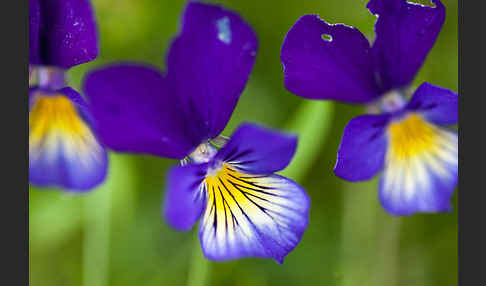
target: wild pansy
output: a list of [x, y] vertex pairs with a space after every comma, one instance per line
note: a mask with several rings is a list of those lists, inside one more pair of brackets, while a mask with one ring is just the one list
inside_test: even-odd
[[204, 255], [210, 259], [220, 261], [245, 257], [257, 257], [272, 258], [282, 264], [283, 259], [299, 242], [307, 225], [310, 201], [303, 189], [294, 182], [275, 173], [288, 165], [296, 150], [297, 138], [248, 123], [240, 125], [229, 139], [220, 135], [227, 123], [245, 86], [254, 63], [257, 49], [257, 39], [249, 25], [238, 15], [219, 6], [190, 2], [183, 13], [181, 31], [172, 43], [167, 56], [167, 72], [162, 73], [155, 68], [133, 63], [113, 65], [94, 71], [85, 78], [84, 90], [92, 102], [94, 116], [98, 120], [101, 139], [112, 149], [120, 152], [143, 153], [181, 160], [182, 166], [173, 167], [168, 174], [163, 213], [169, 224], [179, 230], [189, 230], [200, 218], [199, 235]]
[[407, 104], [406, 91], [435, 41], [444, 22], [445, 8], [439, 0], [433, 1], [434, 7], [409, 3], [405, 0], [371, 0], [367, 6], [370, 12], [379, 16], [375, 25], [376, 37], [371, 47], [359, 30], [342, 24], [331, 25], [313, 15], [302, 16], [288, 33], [282, 47], [281, 58], [284, 68], [286, 88], [297, 95], [312, 99], [328, 99], [351, 103], [369, 104], [370, 109], [381, 110], [382, 114], [360, 116], [351, 120], [344, 131], [334, 171], [337, 176], [350, 181], [368, 180], [383, 169], [379, 185], [379, 199], [384, 208], [393, 215], [408, 215], [418, 212], [450, 211], [450, 200], [457, 182], [458, 163], [457, 144], [457, 133], [443, 127], [457, 123], [457, 93], [424, 82], [416, 91]]
[[92, 122], [87, 104], [77, 91], [65, 85], [65, 71], [73, 66], [93, 60], [98, 54], [96, 23], [90, 3], [86, 0], [30, 0], [29, 21], [30, 42], [29, 71], [29, 83], [34, 72], [38, 77], [37, 85], [30, 87], [29, 96], [29, 182], [39, 186], [58, 186], [70, 191], [84, 191], [92, 188], [104, 180], [107, 169], [107, 154], [94, 133]]

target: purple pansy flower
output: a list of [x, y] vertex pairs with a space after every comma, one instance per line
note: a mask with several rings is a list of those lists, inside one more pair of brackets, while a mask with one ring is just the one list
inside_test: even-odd
[[296, 150], [297, 138], [248, 123], [240, 125], [229, 139], [220, 135], [227, 123], [245, 86], [254, 63], [257, 49], [257, 39], [252, 29], [240, 16], [219, 6], [190, 2], [185, 9], [180, 33], [172, 42], [167, 58], [167, 72], [162, 73], [155, 68], [134, 63], [113, 65], [93, 72], [84, 79], [84, 90], [93, 104], [93, 113], [99, 124], [100, 136], [111, 149], [121, 152], [142, 153], [182, 160], [182, 166], [173, 167], [168, 174], [164, 207], [164, 216], [170, 225], [179, 230], [189, 230], [200, 218], [199, 235], [204, 255], [209, 259], [220, 261], [245, 257], [257, 257], [272, 258], [281, 263], [283, 259], [299, 242], [307, 226], [310, 202], [304, 190], [294, 182], [275, 173], [288, 165]]
[[29, 41], [30, 50], [29, 63], [29, 83], [34, 70], [38, 77], [38, 83], [30, 88], [29, 95], [29, 182], [39, 186], [58, 186], [70, 191], [86, 191], [101, 183], [107, 175], [107, 152], [97, 139], [93, 127], [93, 123], [88, 106], [79, 93], [65, 84], [65, 73], [68, 68], [95, 59], [98, 54], [98, 47], [96, 25], [91, 5], [88, 0], [29, 0]]
[[393, 215], [408, 215], [418, 212], [450, 211], [450, 200], [457, 182], [458, 163], [457, 148], [457, 133], [444, 127], [457, 123], [457, 93], [424, 82], [415, 92], [408, 103], [405, 98], [406, 88], [412, 81], [438, 36], [445, 17], [445, 8], [439, 0], [433, 0], [434, 7], [423, 6], [402, 0], [371, 0], [367, 6], [372, 13], [379, 16], [375, 25], [376, 37], [371, 47], [367, 39], [355, 28], [339, 24], [329, 24], [313, 15], [302, 16], [288, 33], [282, 47], [281, 58], [284, 68], [286, 88], [297, 95], [312, 99], [327, 99], [357, 104], [369, 104], [370, 109], [382, 111], [382, 114], [366, 115], [355, 118], [345, 128], [334, 171], [337, 176], [350, 181], [370, 180], [378, 171], [383, 171], [379, 186], [379, 199], [384, 208]]

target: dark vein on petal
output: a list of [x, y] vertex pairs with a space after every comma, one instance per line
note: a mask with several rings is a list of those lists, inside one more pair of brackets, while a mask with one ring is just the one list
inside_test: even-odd
[[222, 198], [224, 212], [225, 218], [225, 231], [227, 234], [228, 230], [228, 224], [227, 220], [228, 218], [227, 219], [226, 205], [225, 207], [226, 201], [222, 193], [220, 186], [218, 186], [218, 189]]
[[251, 153], [253, 151], [248, 149], [248, 150], [243, 151], [238, 153], [231, 157], [232, 158], [227, 159], [227, 161], [233, 161], [238, 160], [238, 159]]
[[235, 146], [234, 150], [233, 148], [232, 151], [228, 153], [227, 157], [226, 155], [224, 161], [228, 161], [228, 157], [229, 158], [235, 155], [235, 152], [236, 154], [238, 150]]
[[231, 177], [239, 181], [250, 185], [254, 187], [259, 188], [266, 190], [271, 190], [276, 189], [272, 187], [262, 186], [258, 184], [254, 183], [250, 181], [243, 180], [231, 174], [227, 174]]
[[214, 186], [212, 186], [213, 198], [214, 211], [213, 224], [214, 231], [214, 235], [216, 238], [217, 222], [217, 211], [216, 200]]
[[245, 216], [247, 218], [249, 222], [253, 224], [248, 216], [244, 210], [240, 205], [233, 195], [223, 182], [219, 176], [218, 179], [221, 183], [222, 185], [228, 193], [233, 199], [241, 211]]

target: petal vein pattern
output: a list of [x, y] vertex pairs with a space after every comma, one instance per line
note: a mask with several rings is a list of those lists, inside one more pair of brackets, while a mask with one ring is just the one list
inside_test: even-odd
[[229, 163], [223, 163], [222, 167], [215, 173], [208, 175], [202, 184], [207, 196], [207, 204], [199, 231], [204, 253], [208, 258], [216, 260], [225, 260], [238, 258], [243, 256], [252, 257], [256, 256], [261, 257], [273, 258], [281, 264], [285, 255], [293, 249], [300, 240], [308, 220], [309, 201], [303, 190], [296, 184], [289, 180], [277, 175], [252, 175], [243, 173]]

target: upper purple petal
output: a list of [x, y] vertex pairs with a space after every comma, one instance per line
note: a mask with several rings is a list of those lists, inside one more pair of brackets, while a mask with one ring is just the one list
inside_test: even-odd
[[382, 89], [387, 90], [404, 86], [410, 83], [423, 63], [429, 51], [434, 44], [445, 18], [445, 8], [439, 0], [432, 0], [436, 7], [429, 7], [407, 2], [406, 0], [371, 0], [366, 7], [373, 13], [379, 16], [375, 26], [376, 38], [372, 46], [372, 51], [377, 72], [379, 73]]
[[99, 126], [99, 134], [106, 145], [116, 151], [125, 152], [144, 153], [178, 159], [184, 158], [189, 152], [200, 144], [205, 134], [200, 129], [192, 128], [192, 118], [186, 116], [180, 103], [178, 97], [168, 91], [166, 81], [158, 70], [151, 67], [132, 64], [120, 64], [99, 69], [88, 74], [85, 79], [83, 89], [92, 104], [93, 112]]
[[187, 5], [182, 21], [182, 29], [179, 35], [173, 42], [167, 56], [168, 78], [174, 96], [178, 96], [183, 103], [186, 114], [191, 114], [194, 123], [207, 134], [208, 139], [218, 136], [225, 127], [245, 86], [254, 63], [257, 49], [257, 42], [256, 35], [248, 24], [238, 15], [215, 5], [192, 2]]
[[39, 0], [29, 0], [29, 64], [35, 65], [41, 63], [39, 52], [39, 41], [40, 19], [40, 5]]
[[253, 174], [267, 174], [279, 171], [286, 167], [291, 160], [296, 150], [297, 144], [297, 136], [289, 135], [262, 127], [255, 124], [246, 123], [239, 126], [232, 136], [228, 143], [215, 155], [215, 160], [220, 161], [227, 162], [245, 172]]
[[406, 108], [406, 109], [420, 112], [429, 121], [438, 125], [449, 125], [456, 124], [458, 120], [458, 97], [456, 93], [448, 89], [436, 86], [425, 82], [416, 90]]
[[192, 164], [185, 166], [178, 166], [173, 168], [169, 171], [163, 209], [165, 218], [171, 226], [179, 230], [189, 230], [200, 217], [202, 213], [206, 200], [206, 191], [203, 182], [208, 164]]
[[[38, 64], [58, 66], [64, 68], [69, 68], [76, 65], [90, 61], [96, 58], [98, 54], [98, 37], [95, 16], [89, 0], [51, 0], [47, 1], [41, 1], [39, 14], [40, 20], [30, 19], [30, 28], [34, 30], [30, 30], [31, 49], [35, 47], [35, 39], [38, 39], [38, 51], [31, 52], [31, 64]], [[40, 28], [37, 36], [32, 34], [36, 31], [33, 21], [39, 21]], [[39, 57], [38, 62], [34, 56], [38, 53]], [[32, 3], [35, 0], [31, 1], [31, 7], [38, 5]]]
[[345, 128], [338, 152], [336, 165], [334, 171], [337, 176], [350, 181], [360, 181], [370, 179], [379, 171], [383, 168], [387, 146], [387, 137], [385, 132], [385, 128], [390, 118], [389, 114], [381, 115], [367, 115], [359, 116], [351, 120]]
[[[297, 22], [289, 31], [284, 41], [281, 52], [281, 60], [284, 67], [285, 85], [288, 90], [300, 96], [313, 99], [329, 99], [353, 103], [360, 103], [367, 102], [380, 95], [376, 82], [369, 43], [360, 31], [354, 28], [340, 24], [331, 25], [313, 15], [307, 15], [300, 18]], [[328, 38], [323, 40], [323, 35]]]

